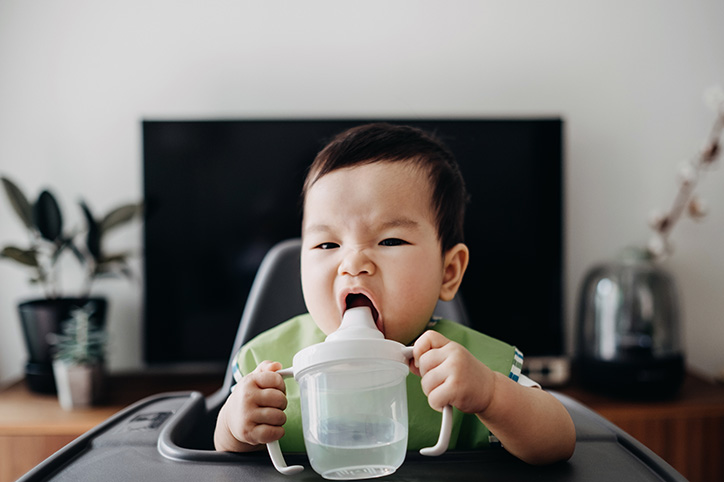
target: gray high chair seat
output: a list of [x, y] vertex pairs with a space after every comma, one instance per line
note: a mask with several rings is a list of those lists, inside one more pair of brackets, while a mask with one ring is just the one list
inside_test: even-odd
[[[230, 361], [222, 387], [207, 398], [196, 392], [178, 392], [159, 394], [136, 402], [69, 444], [27, 473], [20, 481], [56, 480], [61, 481], [95, 480], [112, 481], [145, 480], [176, 482], [206, 480], [276, 480], [290, 482], [323, 479], [311, 469], [305, 454], [286, 454], [287, 463], [303, 465], [308, 468], [298, 475], [284, 476], [274, 469], [266, 451], [247, 454], [222, 453], [213, 451], [213, 432], [217, 414], [229, 393], [233, 380]], [[659, 457], [620, 429], [574, 400], [559, 393], [551, 392], [564, 404], [574, 421], [577, 437], [576, 451], [569, 461], [542, 467], [527, 465], [500, 448], [477, 451], [450, 451], [438, 457], [424, 457], [411, 450], [399, 470], [384, 480], [485, 480], [608, 481], [615, 479], [622, 481], [681, 481], [686, 480]], [[271, 250], [262, 263], [249, 294], [230, 358], [253, 336], [283, 321], [306, 311], [302, 297], [299, 270], [300, 240], [283, 241]], [[468, 319], [461, 301], [438, 304], [435, 314], [468, 325]]]

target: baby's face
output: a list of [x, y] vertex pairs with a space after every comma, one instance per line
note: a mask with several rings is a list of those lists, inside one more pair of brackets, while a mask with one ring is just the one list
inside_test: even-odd
[[336, 170], [320, 178], [308, 191], [305, 201], [301, 263], [302, 282], [306, 305], [316, 323], [326, 335], [337, 329], [346, 308], [363, 304], [370, 305], [378, 327], [387, 338], [406, 344], [413, 340], [424, 330], [440, 295], [443, 276], [443, 259], [431, 205], [431, 188], [426, 174], [409, 162], [383, 162]]

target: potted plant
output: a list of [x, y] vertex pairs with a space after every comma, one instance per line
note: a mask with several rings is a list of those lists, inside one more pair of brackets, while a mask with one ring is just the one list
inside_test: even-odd
[[[87, 204], [82, 200], [78, 203], [82, 213], [83, 225], [70, 230], [66, 229], [60, 207], [54, 195], [48, 190], [43, 190], [34, 202], [30, 202], [21, 189], [7, 177], [1, 177], [2, 184], [12, 207], [27, 230], [30, 245], [24, 248], [13, 245], [5, 246], [0, 253], [0, 258], [11, 260], [30, 270], [30, 283], [42, 286], [44, 297], [19, 303], [20, 319], [30, 359], [26, 366], [26, 380], [31, 390], [46, 393], [54, 393], [55, 389], [50, 348], [48, 341], [49, 334], [58, 333], [61, 321], [69, 319], [73, 310], [93, 301], [94, 310], [90, 316], [97, 325], [104, 326], [108, 302], [103, 298], [90, 298], [91, 287], [96, 278], [132, 275], [127, 262], [132, 253], [128, 252], [109, 254], [103, 249], [103, 241], [107, 233], [127, 223], [140, 214], [142, 205], [134, 203], [126, 204], [112, 210], [101, 218], [96, 218]], [[66, 255], [77, 260], [82, 272], [80, 285], [74, 290], [64, 290], [61, 285], [60, 270]]]
[[95, 301], [90, 301], [81, 307], [72, 310], [70, 318], [62, 324], [62, 332], [54, 337], [52, 341], [55, 351], [53, 359], [53, 369], [60, 405], [67, 410], [86, 407], [101, 401], [104, 396], [106, 331], [94, 322], [92, 316], [95, 310]]

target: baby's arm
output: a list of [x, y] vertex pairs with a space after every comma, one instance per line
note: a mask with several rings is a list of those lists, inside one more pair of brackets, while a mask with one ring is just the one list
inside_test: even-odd
[[466, 348], [433, 331], [428, 331], [417, 340], [414, 346], [411, 370], [422, 377], [422, 388], [432, 408], [440, 410], [447, 405], [451, 405], [466, 413], [474, 413], [499, 440], [510, 453], [531, 464], [546, 464], [570, 458], [575, 446], [575, 429], [569, 414], [560, 402], [543, 390], [525, 387], [502, 374], [493, 371], [473, 356]]
[[251, 373], [243, 377], [235, 387], [220, 411], [215, 429], [214, 438], [215, 449], [221, 451], [246, 452], [260, 449], [265, 444], [280, 439], [284, 433], [283, 425], [287, 419], [283, 411], [287, 404], [283, 377], [275, 372], [283, 367], [277, 362], [264, 361]]

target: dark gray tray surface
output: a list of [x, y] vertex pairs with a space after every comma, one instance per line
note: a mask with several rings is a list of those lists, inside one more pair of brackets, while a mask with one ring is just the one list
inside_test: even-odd
[[[303, 473], [285, 477], [273, 468], [266, 451], [250, 454], [228, 454], [183, 446], [200, 419], [210, 424], [204, 398], [197, 392], [163, 394], [143, 400], [126, 409], [62, 449], [23, 477], [19, 481], [54, 480], [60, 481], [97, 480], [112, 481], [147, 480], [176, 482], [206, 480], [234, 481], [255, 480], [293, 482], [297, 481], [324, 480], [312, 470], [305, 454], [286, 454], [287, 463], [305, 465]], [[556, 394], [569, 410], [576, 424], [577, 444], [574, 456], [567, 462], [541, 467], [525, 464], [501, 449], [470, 452], [452, 451], [437, 457], [424, 457], [415, 452], [409, 452], [401, 468], [394, 474], [381, 480], [389, 481], [440, 480], [461, 480], [510, 481], [517, 480], [564, 481], [640, 481], [685, 480], [661, 459], [611, 424], [578, 403], [562, 395]]]

